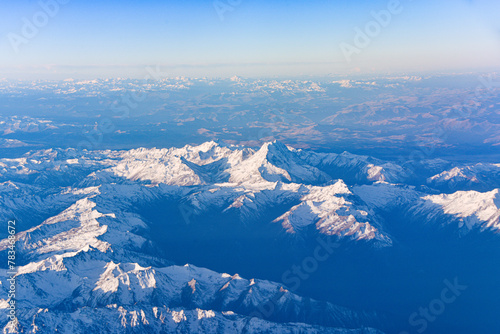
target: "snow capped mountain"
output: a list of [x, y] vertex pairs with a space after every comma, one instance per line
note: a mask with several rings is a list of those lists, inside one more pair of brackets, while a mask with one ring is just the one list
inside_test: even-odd
[[[141, 204], [167, 197], [177, 199], [181, 206], [186, 206], [192, 216], [203, 216], [207, 210], [219, 210], [223, 213], [237, 212], [246, 221], [256, 220], [267, 210], [280, 205], [288, 206], [288, 210], [272, 218], [282, 223], [285, 229], [291, 232], [312, 224], [322, 233], [367, 240], [388, 241], [380, 219], [370, 211], [375, 208], [403, 207], [408, 209], [426, 195], [426, 190], [417, 191], [414, 186], [395, 185], [382, 180], [407, 178], [409, 174], [402, 167], [365, 156], [358, 156], [345, 152], [341, 154], [321, 153], [293, 149], [277, 141], [266, 143], [258, 150], [210, 141], [197, 146], [187, 145], [181, 148], [159, 149], [138, 149], [127, 151], [83, 151], [55, 149], [31, 152], [18, 159], [0, 159], [4, 179], [11, 179], [3, 183], [2, 191], [9, 195], [0, 197], [4, 219], [15, 216], [21, 218], [34, 207], [62, 209], [91, 194], [99, 197], [97, 204], [108, 203], [107, 211], [127, 210], [127, 206]], [[482, 171], [483, 177], [495, 178], [497, 166], [477, 164], [475, 168]], [[345, 190], [338, 192], [339, 183], [331, 184], [332, 176], [342, 176]], [[41, 220], [48, 218], [50, 211], [37, 210]], [[443, 172], [440, 178], [450, 178], [450, 172]], [[73, 186], [62, 191], [54, 186]], [[30, 181], [36, 186], [28, 186], [22, 183]], [[370, 184], [360, 185], [374, 180], [379, 180]], [[437, 176], [430, 179], [437, 182]]]
[[449, 215], [458, 221], [458, 228], [467, 232], [477, 227], [483, 230], [488, 229], [500, 231], [500, 201], [499, 188], [488, 192], [482, 193], [474, 191], [459, 191], [452, 194], [429, 195], [422, 198], [425, 202], [418, 210], [419, 212], [428, 211], [427, 215], [431, 221], [436, 214], [444, 214]]
[[408, 177], [408, 172], [398, 165], [365, 156], [354, 155], [347, 152], [340, 154], [326, 154], [293, 149], [277, 141], [265, 143], [259, 150], [210, 141], [197, 146], [187, 145], [181, 148], [159, 149], [148, 149], [142, 148], [125, 151], [85, 151], [53, 149], [30, 152], [18, 159], [0, 159], [0, 177], [6, 180], [15, 180], [48, 186], [57, 181], [59, 185], [69, 185], [93, 172], [97, 173], [96, 178], [117, 182], [121, 179], [157, 184], [185, 186], [215, 183], [252, 183], [281, 181], [287, 183], [323, 184], [331, 180], [340, 178], [345, 180], [364, 183], [377, 181], [400, 182]]
[[[276, 309], [271, 318], [276, 319], [288, 313], [286, 306], [295, 305], [294, 309], [299, 310], [304, 302], [302, 298], [289, 293], [277, 284], [265, 281], [242, 279], [237, 275], [220, 274], [209, 270], [188, 265], [183, 267], [173, 266], [160, 268], [142, 267], [136, 263], [116, 263], [110, 260], [110, 254], [88, 247], [79, 251], [53, 256], [39, 262], [20, 267], [17, 273], [18, 291], [27, 297], [18, 302], [18, 331], [41, 329], [45, 326], [62, 330], [72, 328], [74, 333], [83, 333], [90, 328], [98, 326], [104, 314], [108, 313], [109, 321], [109, 332], [135, 332], [139, 330], [151, 331], [157, 328], [175, 328], [179, 326], [191, 326], [193, 321], [227, 315], [218, 321], [226, 325], [232, 325], [234, 321], [245, 319], [250, 320], [249, 315], [275, 295], [280, 294], [276, 302]], [[370, 316], [356, 313], [344, 308], [329, 304], [321, 308], [319, 302], [308, 300], [312, 308], [321, 310], [322, 314], [296, 314], [295, 318], [332, 325], [353, 322], [370, 321]], [[278, 333], [281, 326], [292, 326], [274, 324], [263, 321], [263, 330], [274, 326]], [[63, 324], [41, 313], [47, 313], [60, 316], [67, 320]], [[315, 328], [327, 331], [334, 329], [300, 324], [305, 328]], [[358, 333], [358, 331], [335, 329], [335, 333]], [[194, 311], [198, 318], [187, 317]], [[78, 314], [85, 314], [89, 317], [83, 320]], [[138, 311], [139, 319], [134, 318], [134, 310]], [[0, 307], [5, 305], [7, 300], [1, 299]], [[0, 313], [5, 313], [5, 308], [0, 308]]]
[[[59, 214], [48, 219], [39, 225], [17, 234], [17, 253], [25, 261], [35, 261], [45, 257], [63, 254], [67, 252], [75, 252], [81, 249], [92, 247], [104, 252], [112, 249], [112, 245], [118, 249], [138, 250], [146, 243], [145, 239], [129, 231], [146, 226], [135, 214], [121, 213], [119, 218], [123, 218], [118, 222], [114, 213], [102, 213], [95, 209], [97, 205], [88, 198], [83, 198]], [[6, 251], [9, 244], [7, 239], [0, 241], [0, 251]]]
[[381, 226], [370, 217], [366, 207], [355, 206], [348, 198], [353, 196], [343, 181], [338, 181], [331, 186], [321, 187], [311, 187], [310, 191], [300, 199], [301, 203], [293, 207], [287, 212], [274, 221], [281, 222], [283, 226], [289, 232], [294, 233], [308, 225], [315, 224], [317, 229], [324, 234], [350, 237], [356, 240], [370, 240], [374, 239], [385, 245], [392, 244], [390, 238], [380, 232], [375, 226]]
[[410, 177], [410, 173], [400, 166], [393, 163], [385, 162], [371, 157], [359, 155], [355, 155], [348, 152], [344, 152], [340, 154], [328, 153], [318, 153], [309, 151], [297, 150], [299, 156], [313, 166], [325, 171], [331, 176], [338, 177], [348, 181], [352, 181], [362, 183], [382, 181], [393, 183], [403, 182]]
[[223, 212], [237, 211], [242, 219], [247, 220], [258, 219], [261, 213], [267, 208], [282, 205], [286, 205], [298, 201], [302, 194], [309, 192], [310, 186], [293, 183], [283, 183], [279, 181], [272, 183], [262, 183], [252, 186], [254, 187], [246, 186], [243, 188], [235, 188], [242, 190], [237, 194], [241, 194], [232, 201], [232, 202]]
[[0, 148], [12, 148], [28, 146], [30, 145], [22, 141], [15, 139], [7, 139], [1, 138], [0, 141]]
[[276, 141], [271, 143], [265, 143], [257, 152], [240, 164], [232, 168], [230, 172], [231, 176], [229, 182], [241, 183], [242, 182], [260, 182], [265, 181], [274, 182], [276, 181], [302, 183], [323, 183], [331, 179], [323, 172], [314, 167], [308, 165], [292, 150], [280, 142]]
[[[91, 198], [81, 199], [59, 214], [47, 220], [40, 225], [17, 234], [17, 249], [19, 258], [26, 264], [20, 266], [16, 272], [17, 294], [25, 296], [18, 301], [17, 322], [14, 329], [6, 320], [0, 322], [4, 329], [16, 332], [31, 331], [47, 332], [55, 329], [83, 333], [98, 326], [105, 319], [110, 322], [106, 330], [111, 333], [163, 330], [209, 326], [216, 328], [232, 326], [237, 331], [238, 326], [274, 332], [282, 332], [293, 326], [307, 330], [338, 333], [362, 333], [358, 330], [338, 329], [334, 327], [360, 326], [365, 323], [376, 323], [375, 315], [360, 314], [341, 307], [303, 298], [288, 292], [280, 284], [258, 280], [245, 280], [236, 275], [231, 276], [192, 266], [145, 267], [145, 263], [162, 263], [154, 260], [144, 247], [146, 240], [130, 231], [146, 227], [139, 218], [123, 212], [119, 214], [99, 212], [95, 202], [101, 194], [96, 194]], [[252, 320], [251, 314], [274, 298], [275, 310], [268, 320], [275, 321], [284, 318], [318, 324], [318, 326], [303, 324], [281, 324], [264, 320]], [[9, 304], [7, 285], [2, 284], [0, 292], [0, 312], [5, 320]], [[5, 239], [0, 242], [0, 250], [5, 251], [10, 243]], [[136, 262], [126, 262], [132, 259], [137, 260], [143, 265]], [[2, 277], [7, 275], [2, 269]]]
[[374, 209], [376, 208], [385, 210], [400, 206], [405, 207], [412, 204], [413, 202], [418, 201], [423, 194], [418, 192], [414, 186], [410, 186], [398, 184], [392, 184], [384, 182], [378, 182], [372, 185], [362, 185], [353, 187], [353, 193], [360, 197], [370, 208]]
[[7, 134], [19, 132], [30, 132], [28, 133], [43, 131], [49, 129], [57, 128], [52, 122], [47, 120], [25, 116], [24, 117], [14, 116], [0, 116], [0, 130], [4, 135]]
[[[15, 182], [7, 181], [0, 184], [0, 219], [6, 221], [16, 217], [26, 223], [26, 227], [31, 227], [47, 218], [57, 210], [61, 210], [78, 200], [93, 194], [99, 194], [99, 187], [90, 187], [82, 189], [68, 187], [55, 189], [45, 189], [38, 186], [33, 186]], [[0, 235], [6, 236], [7, 231], [1, 231]]]
[[[137, 149], [125, 151], [86, 151], [54, 149], [30, 152], [20, 158], [0, 160], [0, 216], [4, 221], [14, 218], [19, 222], [16, 236], [18, 305], [17, 323], [7, 329], [8, 285], [3, 278], [0, 287], [0, 324], [5, 331], [50, 333], [54, 331], [78, 333], [98, 332], [104, 322], [108, 333], [204, 332], [341, 333], [383, 333], [374, 328], [386, 329], [385, 315], [338, 306], [334, 296], [320, 301], [278, 282], [279, 278], [249, 279], [223, 273], [219, 266], [228, 253], [235, 253], [236, 263], [252, 259], [263, 267], [275, 266], [277, 257], [291, 266], [311, 258], [318, 236], [350, 247], [349, 252], [367, 248], [372, 252], [388, 252], [401, 242], [400, 234], [394, 233], [394, 225], [412, 221], [418, 229], [425, 224], [455, 227], [461, 236], [472, 230], [482, 233], [498, 233], [500, 229], [499, 189], [482, 192], [470, 190], [445, 194], [424, 185], [409, 185], [401, 183], [412, 175], [396, 163], [350, 154], [318, 153], [295, 149], [276, 141], [267, 143], [258, 149], [223, 144], [212, 141], [197, 146], [163, 149]], [[457, 178], [495, 180], [498, 166], [477, 164], [472, 167], [458, 167], [429, 178], [431, 186]], [[191, 246], [195, 243], [221, 246], [212, 253]], [[187, 253], [197, 265], [173, 266]], [[7, 255], [9, 242], [4, 238], [0, 243], [0, 254]], [[330, 276], [338, 270], [331, 261]], [[7, 271], [1, 268], [0, 276], [6, 279]], [[263, 256], [251, 257], [262, 248]], [[271, 303], [273, 312], [264, 311]], [[169, 249], [163, 243], [173, 243]]]
[[121, 156], [122, 160], [109, 169], [114, 175], [132, 180], [149, 181], [154, 184], [164, 183], [166, 184], [184, 186], [205, 184], [215, 182], [228, 182], [232, 183], [277, 181], [290, 182], [323, 182], [329, 179], [327, 175], [313, 167], [307, 165], [297, 157], [295, 153], [280, 142], [266, 143], [257, 151], [247, 148], [222, 146], [214, 142], [210, 142], [194, 147], [188, 145], [179, 149], [142, 149], [127, 151]]
[[148, 181], [154, 184], [161, 183], [184, 186], [226, 182], [233, 183], [290, 182], [312, 184], [320, 184], [330, 181], [333, 175], [344, 178], [352, 175], [361, 182], [392, 180], [397, 181], [403, 180], [407, 175], [403, 168], [391, 163], [384, 163], [376, 159], [363, 156], [357, 156], [345, 152], [339, 155], [308, 153], [290, 148], [278, 141], [266, 143], [258, 150], [236, 146], [227, 146], [212, 141], [196, 146], [187, 146], [177, 149], [140, 149], [124, 152], [121, 156], [121, 160], [108, 170], [116, 176], [132, 180]]
[[[184, 186], [197, 185], [202, 183], [201, 179], [194, 171], [184, 164], [181, 158], [174, 156], [163, 156], [161, 151], [148, 152], [145, 154], [141, 154], [144, 152], [129, 152], [124, 156], [124, 160], [120, 161], [117, 165], [111, 168], [114, 175], [134, 181], [138, 180], [145, 181], [149, 181], [154, 184], [164, 183], [164, 184]], [[161, 153], [159, 155], [154, 153]]]
[[57, 186], [69, 186], [80, 180], [93, 171], [112, 165], [114, 160], [119, 154], [114, 151], [92, 151], [69, 149], [49, 149], [44, 150], [29, 152], [20, 158], [10, 159], [0, 159], [0, 180], [5, 181], [15, 181], [40, 186], [44, 188], [49, 188]]
[[477, 190], [488, 190], [500, 187], [500, 164], [487, 164], [479, 163], [477, 164], [468, 166], [456, 167], [442, 172], [427, 179], [427, 183], [434, 187], [444, 187], [455, 190], [475, 188]]
[[381, 334], [382, 332], [372, 328], [352, 329], [343, 329], [317, 326], [300, 323], [276, 323], [256, 318], [250, 318], [229, 312], [216, 312], [212, 310], [205, 310], [199, 309], [187, 310], [180, 308], [154, 307], [150, 309], [142, 309], [135, 306], [126, 307], [114, 305], [104, 308], [83, 308], [71, 313], [66, 313], [59, 311], [50, 312], [46, 309], [39, 309], [24, 316], [32, 325], [28, 327], [17, 326], [13, 331], [18, 332], [24, 329], [43, 333], [48, 328], [64, 333], [82, 333], [97, 332], [102, 333], [104, 324], [106, 324], [106, 333], [193, 333], [270, 333], [295, 333], [299, 331], [305, 333], [360, 334]]
[[353, 192], [361, 198], [369, 207], [388, 212], [397, 208], [403, 208], [407, 217], [412, 220], [430, 222], [445, 225], [457, 223], [457, 230], [464, 233], [477, 228], [481, 230], [490, 229], [495, 232], [500, 232], [499, 222], [500, 208], [498, 189], [483, 193], [475, 191], [460, 191], [450, 194], [427, 195], [411, 186], [376, 183], [378, 184], [354, 187]]

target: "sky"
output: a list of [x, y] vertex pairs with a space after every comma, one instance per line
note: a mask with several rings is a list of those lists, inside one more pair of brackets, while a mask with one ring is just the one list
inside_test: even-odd
[[500, 68], [500, 1], [496, 0], [353, 0], [349, 1], [233, 0], [153, 1], [105, 0], [10, 0], [1, 2], [0, 28], [0, 78], [43, 79], [118, 77], [144, 78], [147, 74], [146, 67], [157, 66], [172, 76], [209, 77], [229, 77], [235, 75], [250, 77], [276, 77], [342, 75], [384, 73], [402, 73], [489, 70]]

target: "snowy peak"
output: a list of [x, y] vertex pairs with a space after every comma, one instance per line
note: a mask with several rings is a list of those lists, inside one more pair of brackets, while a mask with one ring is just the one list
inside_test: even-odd
[[[328, 303], [303, 298], [289, 292], [280, 284], [267, 281], [241, 278], [238, 274], [228, 275], [190, 265], [183, 266], [145, 267], [133, 262], [116, 262], [114, 252], [107, 252], [91, 247], [86, 247], [80, 251], [50, 256], [38, 262], [33, 262], [19, 268], [17, 275], [17, 292], [25, 297], [18, 302], [17, 318], [20, 331], [37, 330], [39, 325], [62, 331], [84, 332], [92, 328], [92, 324], [105, 320], [111, 330], [118, 332], [155, 331], [172, 331], [180, 324], [193, 324], [198, 326], [201, 319], [209, 319], [226, 315], [219, 320], [222, 326], [234, 327], [240, 321], [248, 322], [260, 306], [273, 301], [275, 310], [270, 320], [261, 321], [256, 331], [268, 330], [273, 327], [278, 333], [282, 327], [288, 325], [269, 322], [285, 317], [322, 325], [322, 332], [328, 332], [330, 327], [343, 326], [347, 322], [353, 327], [363, 327], [368, 323], [374, 323], [376, 318], [374, 314], [359, 313]], [[3, 287], [0, 291], [0, 313], [5, 313], [8, 305], [7, 292]], [[337, 329], [335, 333], [362, 333], [355, 330]], [[48, 316], [66, 319], [63, 325]], [[308, 332], [313, 328], [304, 323], [303, 329]], [[310, 313], [309, 308], [317, 311]], [[296, 310], [291, 315], [290, 309]]]
[[88, 175], [94, 173], [94, 181], [85, 185], [97, 185], [101, 182], [111, 182], [122, 183], [129, 181], [153, 184], [163, 184], [179, 186], [190, 186], [225, 182], [236, 183], [291, 182], [315, 185], [324, 184], [331, 180], [340, 178], [349, 183], [384, 181], [392, 182], [400, 181], [406, 177], [405, 171], [395, 164], [387, 163], [365, 156], [358, 156], [345, 152], [339, 155], [309, 152], [291, 148], [278, 141], [264, 143], [258, 150], [241, 146], [227, 145], [213, 140], [196, 146], [189, 145], [179, 148], [149, 149], [141, 148], [124, 151], [78, 151], [73, 149], [59, 150], [54, 149], [30, 152], [20, 159], [0, 159], [0, 181], [20, 181], [43, 185], [72, 185]]
[[500, 187], [500, 164], [486, 163], [488, 164], [479, 163], [474, 165], [458, 166], [435, 175], [427, 179], [427, 182], [430, 186], [442, 189], [447, 191], [466, 190], [471, 189], [483, 191]]
[[438, 210], [447, 215], [451, 215], [457, 219], [459, 223], [458, 227], [462, 230], [469, 231], [477, 227], [482, 230], [489, 229], [500, 231], [500, 199], [499, 188], [492, 191], [483, 193], [474, 191], [460, 191], [450, 194], [431, 195], [423, 197], [424, 202], [422, 210], [428, 209], [431, 212]]
[[300, 150], [296, 150], [299, 156], [310, 164], [320, 169], [325, 172], [333, 178], [340, 178], [350, 183], [357, 184], [369, 183], [381, 181], [395, 183], [402, 182], [409, 178], [411, 173], [395, 163], [386, 162], [367, 156], [352, 154], [348, 152], [344, 152], [340, 154], [330, 153], [319, 153]]
[[264, 143], [258, 151], [245, 161], [230, 170], [231, 177], [230, 182], [242, 183], [243, 182], [274, 182], [279, 181], [288, 183], [292, 182], [313, 184], [322, 183], [330, 180], [330, 177], [316, 168], [309, 165], [304, 161], [298, 157], [295, 151], [278, 141]]
[[377, 245], [388, 246], [392, 244], [391, 239], [377, 228], [379, 225], [374, 218], [370, 216], [366, 207], [354, 203], [354, 197], [343, 181], [338, 181], [331, 186], [321, 187], [311, 187], [310, 191], [300, 199], [301, 203], [293, 207], [287, 212], [274, 221], [281, 222], [283, 227], [290, 233], [295, 233], [309, 225], [314, 224], [320, 233], [356, 240], [370, 240], [377, 241]]
[[[111, 245], [97, 238], [107, 232], [107, 226], [99, 224], [98, 219], [104, 217], [114, 217], [114, 214], [103, 214], [94, 209], [96, 204], [87, 198], [80, 200], [58, 215], [47, 220], [40, 225], [18, 234], [18, 239], [20, 243], [19, 251], [22, 253], [28, 253], [45, 254], [50, 253], [54, 254], [71, 251], [76, 251], [85, 247], [92, 246], [105, 252]], [[0, 250], [4, 250], [6, 245], [3, 241], [0, 245]]]
[[[172, 265], [171, 248], [197, 239], [210, 244], [204, 250], [209, 254], [215, 242], [251, 261], [259, 258], [252, 254], [263, 238], [274, 241], [265, 254], [280, 255], [284, 246], [306, 244], [318, 235], [330, 241], [359, 250], [388, 247], [407, 238], [405, 229], [394, 229], [391, 212], [403, 213], [405, 220], [457, 227], [457, 232], [480, 231], [500, 231], [499, 189], [482, 192], [469, 190], [445, 194], [424, 185], [393, 184], [387, 180], [405, 180], [408, 171], [398, 165], [369, 157], [347, 153], [327, 154], [293, 149], [277, 141], [266, 143], [257, 150], [247, 147], [226, 145], [212, 141], [198, 145], [187, 145], [181, 148], [153, 149], [142, 148], [125, 151], [97, 151], [55, 150], [32, 152], [18, 159], [0, 159], [0, 215], [7, 219], [15, 215], [25, 228], [17, 234], [17, 249], [20, 261], [17, 277], [19, 295], [28, 296], [18, 303], [18, 331], [34, 331], [45, 326], [71, 332], [93, 331], [92, 324], [107, 321], [115, 332], [197, 332], [208, 322], [224, 330], [238, 328], [260, 332], [282, 332], [292, 327], [282, 321], [301, 322], [300, 329], [305, 332], [378, 333], [365, 327], [374, 325], [376, 316], [299, 296], [282, 284], [219, 273], [189, 265], [181, 267]], [[497, 165], [458, 166], [441, 175], [445, 181], [474, 175], [477, 180], [495, 180]], [[274, 315], [265, 321], [251, 316], [264, 304], [274, 302]], [[5, 320], [0, 325], [6, 326], [8, 299], [7, 284], [0, 291], [0, 314]], [[7, 254], [9, 242], [6, 238], [0, 242], [0, 253]], [[185, 248], [184, 253], [198, 261], [203, 257]]]
[[228, 182], [233, 183], [256, 182], [300, 182], [313, 183], [324, 182], [330, 179], [327, 175], [316, 168], [308, 165], [298, 157], [295, 153], [282, 143], [276, 141], [266, 143], [257, 151], [248, 148], [232, 146], [222, 146], [214, 141], [195, 146], [186, 146], [180, 149], [143, 151], [128, 152], [122, 157], [126, 158], [111, 170], [118, 176], [133, 180], [148, 180], [155, 184], [161, 183], [184, 186], [205, 184], [211, 182]]

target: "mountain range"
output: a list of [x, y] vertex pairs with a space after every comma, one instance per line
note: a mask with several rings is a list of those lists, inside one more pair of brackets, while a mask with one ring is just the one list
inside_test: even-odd
[[[419, 167], [348, 153], [323, 153], [290, 147], [278, 141], [267, 142], [255, 148], [210, 141], [200, 145], [158, 149], [105, 150], [55, 149], [31, 151], [17, 158], [0, 159], [0, 221], [16, 220], [16, 241], [17, 323], [7, 325], [9, 308], [7, 269], [1, 269], [0, 326], [7, 332], [51, 333], [55, 330], [74, 333], [101, 332], [104, 322], [108, 333], [206, 332], [211, 333], [271, 332], [276, 333], [395, 333], [408, 327], [408, 317], [417, 306], [409, 301], [427, 287], [423, 282], [439, 282], [456, 274], [473, 286], [474, 274], [461, 266], [482, 255], [493, 264], [498, 251], [484, 254], [486, 242], [497, 246], [500, 223], [499, 166], [491, 163], [467, 164], [430, 160], [418, 161]], [[491, 274], [484, 283], [477, 276], [475, 283], [484, 285], [477, 300], [471, 300], [456, 313], [485, 301], [499, 269], [490, 267], [481, 269]], [[449, 243], [453, 248], [437, 254], [431, 272], [422, 272], [420, 263]], [[9, 244], [7, 228], [1, 231], [0, 251], [6, 259]], [[384, 300], [384, 291], [389, 285], [400, 294]], [[452, 250], [460, 251], [462, 264], [455, 264]], [[498, 322], [484, 323], [485, 328], [497, 328]]]

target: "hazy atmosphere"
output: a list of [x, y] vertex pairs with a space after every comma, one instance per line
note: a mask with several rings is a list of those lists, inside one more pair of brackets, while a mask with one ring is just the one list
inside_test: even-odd
[[0, 290], [0, 330], [4, 333], [129, 333], [441, 334], [500, 333], [500, 2], [468, 0], [309, 1], [214, 0], [204, 1], [132, 1], [32, 0], [3, 2], [0, 17]]
[[394, 1], [317, 1], [307, 3], [296, 1], [261, 1], [229, 0], [180, 2], [176, 1], [64, 1], [3, 1], [4, 15], [0, 23], [1, 38], [0, 75], [8, 78], [51, 79], [108, 77], [144, 77], [144, 66], [160, 65], [171, 75], [222, 77], [237, 75], [256, 77], [369, 74], [428, 71], [455, 71], [489, 70], [500, 65], [500, 26], [498, 22], [499, 2], [494, 0]]

